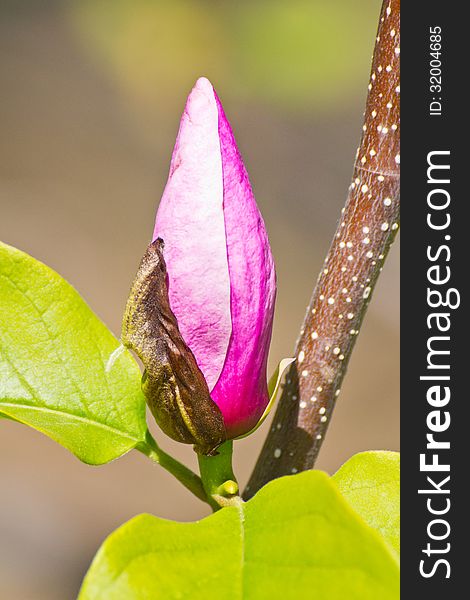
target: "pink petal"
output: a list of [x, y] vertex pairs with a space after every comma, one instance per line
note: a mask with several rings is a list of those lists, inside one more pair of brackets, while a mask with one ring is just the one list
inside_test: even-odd
[[164, 254], [168, 269], [170, 305], [177, 319], [182, 336], [193, 352], [211, 391], [219, 378], [227, 352], [232, 331], [230, 308], [230, 287], [223, 208], [223, 179], [218, 127], [218, 109], [212, 86], [207, 79], [200, 78], [190, 94], [183, 114], [170, 168], [169, 178], [158, 210], [153, 238], [161, 237], [165, 243]]
[[219, 115], [219, 130], [223, 177], [223, 203], [230, 284], [230, 295], [232, 326], [232, 333], [223, 370], [211, 395], [223, 413], [228, 437], [234, 437], [250, 430], [260, 418], [268, 402], [266, 367], [272, 328], [276, 288], [276, 282], [274, 264], [264, 223], [256, 204], [246, 170], [239, 152], [229, 123], [217, 96], [214, 91]]

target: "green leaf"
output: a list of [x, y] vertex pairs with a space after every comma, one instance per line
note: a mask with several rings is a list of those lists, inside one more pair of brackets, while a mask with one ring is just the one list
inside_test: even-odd
[[132, 356], [127, 352], [118, 357], [108, 373], [105, 369], [109, 356], [119, 345], [118, 341], [69, 284], [48, 267], [24, 253], [0, 242], [0, 410], [5, 416], [30, 426], [44, 433], [64, 446], [86, 463], [103, 464], [127, 452], [146, 438], [145, 401], [141, 392], [141, 372]]
[[193, 523], [175, 523], [147, 515], [138, 516], [110, 535], [99, 551], [84, 581], [78, 600], [155, 600], [175, 598], [189, 598], [193, 600], [219, 600], [223, 598], [251, 600], [317, 598], [324, 600], [397, 600], [399, 596], [399, 572], [396, 558], [381, 536], [371, 528], [353, 511], [326, 474], [317, 470], [272, 481], [247, 503], [228, 507], [201, 521]]
[[333, 477], [343, 495], [358, 514], [372, 527], [379, 531], [396, 552], [400, 553], [400, 454], [395, 452], [381, 451], [357, 453], [343, 465]]

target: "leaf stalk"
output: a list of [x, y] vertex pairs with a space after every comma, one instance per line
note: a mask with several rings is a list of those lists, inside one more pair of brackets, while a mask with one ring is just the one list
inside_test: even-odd
[[198, 498], [203, 501], [212, 505], [207, 495], [201, 479], [197, 474], [161, 449], [151, 434], [147, 432], [145, 442], [138, 445], [136, 449], [161, 466], [170, 473]]

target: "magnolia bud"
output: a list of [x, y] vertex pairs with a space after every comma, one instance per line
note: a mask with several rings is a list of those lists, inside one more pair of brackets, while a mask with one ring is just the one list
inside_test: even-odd
[[212, 398], [221, 411], [229, 440], [244, 434], [255, 428], [269, 401], [266, 368], [272, 328], [276, 288], [274, 264], [264, 223], [255, 201], [246, 170], [229, 123], [211, 83], [204, 77], [197, 81], [189, 97], [183, 114], [170, 168], [169, 178], [158, 210], [153, 239], [162, 238], [165, 243], [164, 254], [168, 270], [170, 306], [176, 316], [182, 337], [193, 353], [206, 381]]

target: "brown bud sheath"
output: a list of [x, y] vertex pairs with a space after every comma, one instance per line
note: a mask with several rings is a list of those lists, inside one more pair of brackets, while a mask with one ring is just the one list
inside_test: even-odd
[[161, 429], [171, 438], [182, 443], [192, 443], [199, 454], [212, 455], [226, 437], [222, 414], [210, 395], [206, 381], [191, 351], [181, 336], [176, 318], [169, 305], [166, 266], [162, 253], [163, 241], [157, 238], [148, 248], [142, 259], [128, 299], [122, 325], [122, 342], [128, 348], [133, 350], [141, 359], [145, 369], [142, 379], [142, 387], [148, 406]]

